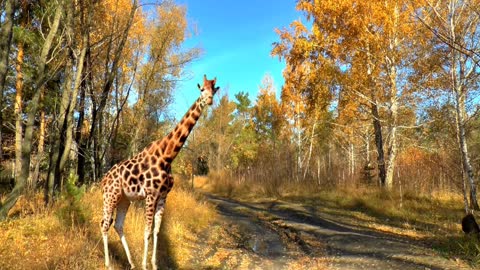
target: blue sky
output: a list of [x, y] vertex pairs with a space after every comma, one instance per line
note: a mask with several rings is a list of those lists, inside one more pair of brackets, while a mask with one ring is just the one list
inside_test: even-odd
[[203, 52], [202, 56], [186, 68], [190, 76], [180, 83], [175, 93], [175, 100], [171, 111], [178, 120], [182, 116], [199, 95], [196, 84], [202, 82], [203, 74], [207, 74], [208, 78], [217, 76], [217, 85], [221, 87], [221, 95], [226, 92], [233, 100], [234, 94], [241, 91], [248, 92], [252, 102], [256, 98], [259, 86], [263, 77], [268, 73], [273, 77], [278, 93], [283, 83], [282, 71], [285, 65], [276, 58], [270, 57], [273, 42], [278, 41], [278, 36], [273, 29], [286, 27], [294, 20], [301, 18], [301, 14], [295, 10], [295, 0], [248, 0], [244, 1], [232, 0], [177, 0], [176, 2], [187, 7], [187, 16], [190, 27], [194, 26], [197, 30], [197, 34], [186, 41], [185, 46], [187, 48], [196, 46], [202, 48]]

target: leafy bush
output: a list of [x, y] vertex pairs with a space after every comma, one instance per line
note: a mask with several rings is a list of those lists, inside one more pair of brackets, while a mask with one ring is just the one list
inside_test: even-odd
[[65, 188], [62, 194], [60, 201], [61, 205], [56, 212], [56, 215], [59, 219], [66, 226], [83, 226], [87, 222], [89, 214], [89, 210], [84, 207], [81, 202], [82, 197], [85, 195], [86, 187], [85, 185], [78, 187], [75, 184], [78, 178], [79, 177], [71, 173], [65, 184]]

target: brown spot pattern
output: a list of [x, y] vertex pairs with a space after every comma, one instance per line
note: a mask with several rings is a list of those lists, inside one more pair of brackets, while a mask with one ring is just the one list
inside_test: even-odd
[[[123, 161], [116, 165], [114, 165], [101, 181], [104, 201], [104, 215], [101, 222], [102, 226], [102, 232], [107, 232], [113, 221], [112, 217], [115, 209], [119, 203], [125, 200], [122, 196], [127, 192], [129, 196], [145, 199], [146, 211], [146, 226], [151, 228], [153, 221], [153, 216], [155, 212], [156, 205], [159, 200], [164, 200], [174, 184], [174, 180], [171, 174], [171, 164], [187, 139], [191, 130], [199, 118], [202, 110], [205, 104], [211, 104], [212, 97], [218, 88], [215, 88], [216, 79], [212, 80], [207, 80], [205, 76], [204, 84], [201, 88], [203, 96], [206, 93], [210, 95], [206, 100], [202, 96], [192, 105], [180, 122], [163, 140], [153, 142], [141, 152], [131, 159]], [[133, 199], [129, 197], [127, 199]]]

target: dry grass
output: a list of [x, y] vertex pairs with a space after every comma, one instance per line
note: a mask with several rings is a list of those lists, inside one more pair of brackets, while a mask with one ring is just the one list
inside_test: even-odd
[[[462, 197], [460, 193], [442, 192], [436, 192], [428, 194], [400, 193], [396, 191], [388, 191], [376, 187], [358, 186], [349, 188], [341, 187], [324, 189], [310, 185], [295, 182], [287, 183], [282, 183], [273, 187], [269, 183], [267, 186], [256, 184], [240, 182], [236, 179], [231, 179], [221, 174], [216, 174], [207, 180], [203, 178], [195, 179], [195, 186], [226, 196], [252, 200], [260, 198], [265, 199], [282, 199], [312, 205], [318, 207], [322, 206], [333, 214], [337, 211], [341, 211], [346, 215], [368, 222], [378, 223], [378, 229], [385, 230], [394, 230], [398, 228], [404, 228], [408, 230], [420, 229], [424, 234], [412, 232], [420, 237], [433, 237], [439, 234], [456, 234], [461, 230], [460, 221], [464, 215]], [[392, 228], [388, 229], [389, 224]]]
[[396, 192], [387, 192], [381, 189], [373, 188], [357, 188], [355, 189], [338, 189], [334, 191], [326, 191], [318, 193], [319, 199], [330, 203], [348, 211], [354, 213], [358, 213], [370, 218], [374, 226], [378, 223], [378, 229], [399, 233], [402, 228], [406, 231], [410, 231], [410, 236], [425, 237], [436, 237], [437, 235], [452, 234], [456, 234], [461, 230], [459, 222], [463, 216], [462, 201], [461, 197], [457, 194], [447, 193], [439, 193], [428, 196], [419, 194], [400, 194]]
[[463, 208], [463, 200], [460, 192], [455, 193], [443, 191], [437, 191], [426, 194], [410, 192], [387, 191], [377, 187], [357, 185], [353, 187], [334, 187], [326, 188], [317, 186], [313, 183], [307, 184], [293, 181], [278, 183], [274, 181], [265, 180], [261, 183], [242, 182], [237, 179], [230, 179], [218, 173], [219, 176], [210, 179], [207, 186], [211, 191], [241, 199], [255, 200], [259, 198], [263, 200], [276, 199], [290, 201], [311, 207], [322, 213], [332, 214], [337, 219], [350, 223], [389, 233], [406, 236], [424, 241], [431, 244], [434, 248], [449, 257], [463, 258], [476, 266], [480, 265], [480, 244], [478, 240], [464, 235], [461, 229], [461, 219], [465, 214]]
[[285, 185], [279, 181], [267, 181], [255, 183], [244, 178], [234, 178], [222, 171], [217, 171], [215, 172], [210, 172], [208, 177], [195, 177], [194, 184], [195, 188], [200, 188], [206, 191], [221, 195], [225, 197], [281, 197], [282, 191]]
[[477, 239], [464, 235], [461, 228], [461, 220], [464, 216], [463, 201], [460, 194], [445, 192], [437, 192], [430, 194], [416, 194], [410, 193], [401, 195], [397, 192], [386, 192], [382, 189], [372, 188], [359, 188], [355, 189], [339, 189], [320, 192], [313, 196], [326, 207], [321, 208], [337, 217], [343, 216], [348, 218], [350, 222], [358, 222], [363, 226], [390, 233], [407, 236], [427, 242], [438, 251], [448, 257], [461, 258], [469, 262], [474, 266], [480, 265], [480, 244]]
[[[464, 236], [459, 223], [463, 215], [461, 195], [441, 192], [426, 195], [406, 193], [386, 192], [380, 189], [363, 187], [321, 190], [313, 188], [306, 188], [294, 183], [286, 183], [273, 187], [265, 187], [259, 184], [253, 185], [240, 179], [231, 180], [224, 174], [214, 174], [213, 177], [195, 177], [195, 187], [217, 192], [227, 196], [254, 199], [261, 198], [265, 199], [272, 198], [295, 202], [350, 223], [400, 235], [404, 235], [432, 243], [435, 248], [450, 257], [460, 257], [478, 265], [480, 261], [480, 250], [478, 241]], [[102, 203], [100, 190], [96, 185], [88, 189], [81, 198], [77, 199], [64, 195], [52, 208], [44, 208], [41, 194], [28, 194], [22, 197], [10, 214], [10, 220], [0, 223], [0, 256], [0, 269], [103, 269], [103, 245], [101, 241], [99, 226], [101, 218]], [[231, 227], [226, 233], [225, 224], [220, 222], [214, 207], [188, 188], [191, 183], [178, 181], [167, 200], [166, 209], [161, 231], [159, 250], [159, 264], [170, 268], [191, 269], [192, 265], [207, 265], [213, 268], [225, 266], [228, 261], [235, 265], [242, 265], [249, 262], [249, 258], [236, 253], [241, 236], [235, 237]], [[130, 209], [126, 217], [125, 230], [135, 264], [140, 267], [143, 252], [144, 212], [142, 202], [136, 202]], [[124, 269], [129, 266], [121, 244], [115, 231], [111, 228], [109, 240], [112, 259], [116, 269]], [[206, 259], [200, 262], [195, 257]]]
[[[52, 208], [43, 208], [40, 194], [22, 196], [16, 206], [10, 213], [8, 221], [0, 223], [0, 255], [1, 269], [103, 269], [103, 245], [101, 238], [99, 225], [101, 218], [102, 201], [100, 190], [96, 185], [87, 190], [78, 202], [64, 195]], [[197, 237], [198, 233], [207, 229], [209, 225], [216, 217], [214, 208], [188, 189], [177, 185], [169, 195], [161, 230], [159, 249], [159, 264], [177, 268], [185, 268], [195, 252], [190, 248], [193, 242], [200, 241]], [[133, 257], [134, 261], [137, 266], [141, 265], [143, 252], [144, 212], [142, 202], [136, 202], [129, 210], [125, 223], [125, 231]], [[109, 235], [109, 240], [112, 260], [116, 269], [124, 269], [129, 265], [120, 242], [112, 226]]]
[[99, 236], [92, 237], [90, 226], [86, 225], [79, 226], [72, 222], [72, 226], [66, 226], [68, 222], [58, 215], [59, 211], [65, 207], [63, 202], [58, 203], [55, 208], [47, 209], [43, 207], [42, 199], [40, 194], [30, 194], [21, 197], [19, 201], [10, 213], [10, 220], [0, 223], [0, 242], [7, 243], [0, 246], [0, 261], [2, 261], [2, 269], [97, 269], [101, 267], [101, 260], [102, 252], [97, 247]]

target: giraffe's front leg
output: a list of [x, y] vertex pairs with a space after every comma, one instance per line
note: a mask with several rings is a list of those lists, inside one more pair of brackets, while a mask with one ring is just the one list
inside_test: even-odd
[[156, 199], [154, 196], [150, 195], [149, 194], [146, 198], [145, 207], [145, 221], [144, 242], [144, 254], [142, 262], [142, 268], [145, 270], [147, 269], [147, 260], [148, 254], [149, 240], [152, 233], [152, 229], [153, 219], [155, 211], [156, 203], [155, 204]]
[[153, 239], [153, 246], [152, 259], [151, 261], [152, 265], [152, 269], [156, 270], [157, 268], [156, 258], [157, 256], [158, 236], [160, 230], [162, 218], [164, 210], [165, 202], [165, 198], [162, 198], [157, 201], [156, 207], [154, 224]]
[[115, 209], [111, 206], [116, 204], [115, 200], [112, 201], [108, 200], [108, 197], [104, 195], [103, 217], [102, 220], [101, 225], [101, 229], [104, 247], [105, 265], [106, 269], [112, 269], [112, 266], [110, 261], [108, 245], [108, 231], [113, 221], [112, 217], [113, 215], [113, 209]]

